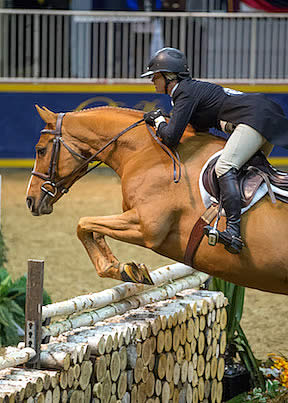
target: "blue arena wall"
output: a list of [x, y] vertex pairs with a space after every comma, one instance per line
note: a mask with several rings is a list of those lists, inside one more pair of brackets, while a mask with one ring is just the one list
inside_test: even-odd
[[[39, 138], [40, 130], [45, 126], [33, 105], [45, 106], [55, 112], [65, 112], [104, 105], [125, 107], [148, 111], [158, 107], [167, 112], [171, 111], [170, 98], [166, 95], [155, 94], [153, 85], [92, 84], [0, 84], [1, 131], [0, 152], [0, 167], [33, 167], [34, 148]], [[280, 104], [288, 118], [288, 85], [245, 86], [241, 85], [222, 85], [245, 92], [261, 92]], [[288, 151], [280, 148], [274, 148], [270, 160], [273, 165], [288, 165]]]

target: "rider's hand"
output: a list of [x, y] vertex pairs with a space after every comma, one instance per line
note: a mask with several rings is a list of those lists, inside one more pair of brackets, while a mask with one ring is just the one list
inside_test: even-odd
[[144, 114], [144, 119], [146, 123], [155, 128], [158, 129], [159, 124], [162, 122], [166, 122], [164, 117], [160, 109], [159, 109], [155, 111], [151, 111]]

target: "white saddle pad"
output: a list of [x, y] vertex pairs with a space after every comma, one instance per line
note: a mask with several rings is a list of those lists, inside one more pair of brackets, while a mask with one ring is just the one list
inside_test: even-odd
[[[216, 200], [213, 196], [208, 193], [204, 187], [203, 182], [203, 174], [207, 166], [211, 160], [220, 155], [221, 155], [222, 151], [223, 150], [221, 150], [216, 153], [210, 157], [203, 167], [200, 174], [199, 179], [199, 187], [203, 203], [206, 208], [210, 207], [213, 201], [215, 202]], [[241, 209], [241, 215], [245, 212], [267, 194], [268, 190], [266, 183], [264, 181], [255, 194], [250, 204], [246, 207]], [[276, 194], [282, 195], [288, 197], [288, 191], [285, 191], [273, 185], [271, 185], [272, 191]], [[226, 215], [225, 214], [223, 209], [222, 215]]]

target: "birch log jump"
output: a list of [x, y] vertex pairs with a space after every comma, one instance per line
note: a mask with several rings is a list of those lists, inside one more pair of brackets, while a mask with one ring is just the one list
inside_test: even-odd
[[[156, 270], [153, 279], [158, 286], [150, 287], [141, 285], [127, 284], [89, 296], [77, 297], [69, 301], [43, 307], [44, 318], [67, 314], [74, 315], [60, 322], [56, 322], [43, 328], [43, 336], [54, 335], [49, 344], [42, 344], [40, 352], [40, 369], [10, 368], [0, 371], [0, 402], [17, 401], [36, 402], [90, 402], [99, 403], [103, 402], [144, 403], [161, 402], [222, 402], [222, 380], [225, 366], [224, 355], [226, 344], [226, 335], [225, 330], [227, 319], [225, 307], [227, 301], [221, 292], [212, 292], [196, 289], [209, 277], [186, 266], [177, 264]], [[91, 311], [78, 314], [82, 309]]]
[[147, 291], [134, 297], [131, 297], [100, 309], [85, 313], [79, 315], [60, 322], [56, 322], [46, 327], [42, 327], [42, 337], [51, 336], [57, 336], [72, 329], [78, 328], [86, 326], [91, 326], [102, 320], [110, 318], [116, 315], [122, 314], [128, 311], [145, 305], [151, 302], [159, 301], [174, 297], [177, 292], [190, 288], [195, 287], [196, 283], [198, 286], [199, 279], [195, 280], [194, 276], [189, 276], [175, 281], [168, 285]]
[[[69, 300], [47, 305], [42, 307], [42, 320], [57, 316], [66, 316], [94, 308], [94, 309], [98, 309], [132, 296], [137, 295], [152, 288], [146, 285], [129, 283], [123, 283], [112, 288], [101, 292], [76, 297]], [[199, 272], [189, 266], [179, 263], [159, 268], [150, 273], [152, 280], [157, 287], [174, 280], [178, 279], [182, 277], [191, 276], [195, 279], [193, 287], [196, 288], [206, 281], [210, 276], [205, 273]]]
[[[7, 401], [14, 394], [14, 399], [19, 401], [21, 393], [22, 401], [63, 402], [137, 402], [141, 403], [160, 402], [221, 402], [223, 393], [222, 380], [224, 372], [224, 363], [223, 354], [226, 346], [225, 327], [225, 300], [222, 293], [190, 289], [175, 293], [175, 297], [145, 305], [97, 323], [94, 326], [71, 330], [65, 334], [53, 339], [53, 343], [41, 346], [41, 365], [47, 369], [30, 370], [25, 373], [24, 369], [9, 369], [10, 373], [0, 372], [0, 402]], [[36, 375], [31, 375], [32, 371], [38, 371]], [[50, 376], [47, 382], [46, 375]]]

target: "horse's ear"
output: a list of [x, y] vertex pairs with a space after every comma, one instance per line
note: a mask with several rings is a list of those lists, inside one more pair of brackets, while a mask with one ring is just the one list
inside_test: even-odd
[[55, 123], [57, 116], [57, 114], [51, 111], [47, 108], [45, 107], [41, 108], [36, 104], [35, 106], [41, 118], [47, 123]]

